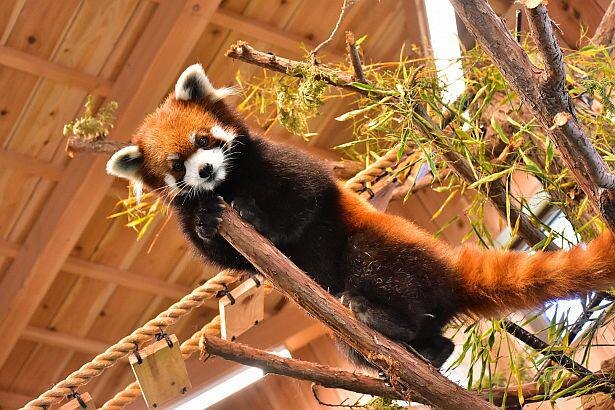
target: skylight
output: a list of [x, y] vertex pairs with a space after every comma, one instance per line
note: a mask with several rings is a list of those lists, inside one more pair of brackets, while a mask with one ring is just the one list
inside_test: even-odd
[[451, 102], [456, 100], [465, 90], [465, 86], [461, 61], [461, 49], [459, 44], [457, 26], [454, 9], [448, 0], [426, 0], [425, 4], [430, 36], [430, 40], [438, 76], [445, 86], [444, 96], [443, 97], [446, 102]]

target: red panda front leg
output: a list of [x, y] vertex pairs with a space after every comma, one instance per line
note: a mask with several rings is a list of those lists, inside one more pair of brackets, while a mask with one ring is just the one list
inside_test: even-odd
[[178, 198], [173, 202], [178, 213], [178, 218], [183, 231], [189, 240], [197, 249], [201, 255], [209, 261], [222, 267], [240, 270], [255, 271], [252, 265], [218, 233], [222, 213], [224, 209], [224, 203], [221, 197], [210, 195], [199, 199]]

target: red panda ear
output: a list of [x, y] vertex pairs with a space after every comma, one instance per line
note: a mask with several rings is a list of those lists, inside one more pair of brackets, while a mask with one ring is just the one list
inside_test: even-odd
[[107, 173], [114, 176], [127, 179], [133, 182], [139, 182], [142, 180], [143, 156], [139, 147], [135, 145], [131, 145], [121, 149], [112, 155], [112, 156], [108, 161], [106, 167]]
[[233, 89], [228, 87], [217, 89], [213, 86], [204, 71], [203, 67], [199, 64], [194, 64], [185, 69], [179, 78], [175, 86], [175, 99], [185, 101], [194, 101], [204, 99], [211, 102], [215, 102], [235, 93]]

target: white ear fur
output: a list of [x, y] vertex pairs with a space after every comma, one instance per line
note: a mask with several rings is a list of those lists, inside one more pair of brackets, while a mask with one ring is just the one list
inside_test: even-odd
[[141, 180], [140, 173], [143, 161], [142, 160], [142, 154], [138, 146], [131, 145], [121, 149], [114, 153], [107, 163], [106, 166], [107, 173], [111, 175], [127, 179], [134, 182], [140, 182]]
[[188, 101], [196, 100], [202, 98], [208, 99], [211, 102], [215, 102], [235, 93], [235, 90], [231, 87], [225, 87], [217, 89], [213, 86], [204, 71], [203, 67], [199, 64], [193, 64], [184, 70], [180, 76], [175, 86], [175, 97], [177, 100]]

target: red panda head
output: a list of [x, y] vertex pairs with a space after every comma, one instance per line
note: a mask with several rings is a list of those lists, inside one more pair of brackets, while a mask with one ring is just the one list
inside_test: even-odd
[[212, 191], [226, 179], [230, 170], [232, 157], [241, 144], [237, 137], [247, 134], [243, 124], [221, 100], [232, 92], [229, 88], [216, 89], [212, 86], [201, 65], [196, 64], [187, 68], [181, 75], [176, 83], [174, 92], [151, 114], [143, 121], [132, 140], [133, 145], [128, 146], [115, 153], [107, 163], [107, 173], [130, 180], [139, 186], [144, 183], [152, 189], [168, 188], [175, 194]]

